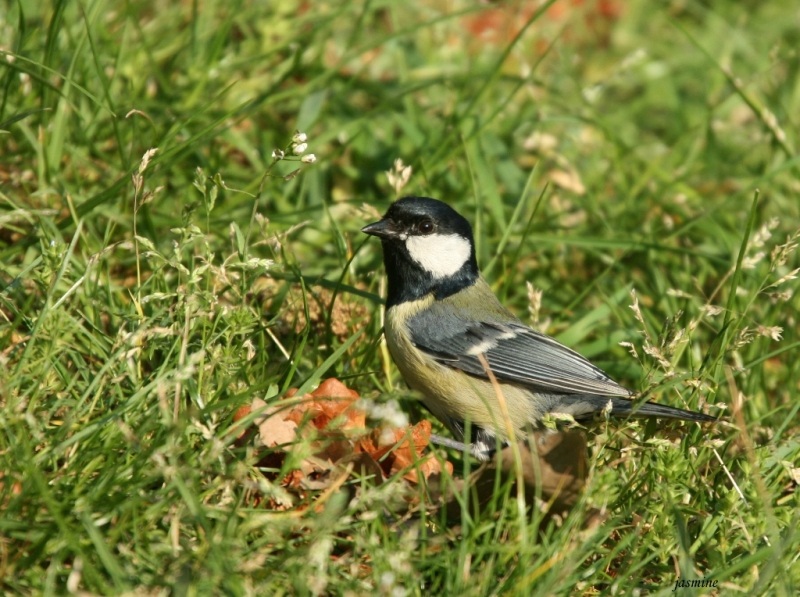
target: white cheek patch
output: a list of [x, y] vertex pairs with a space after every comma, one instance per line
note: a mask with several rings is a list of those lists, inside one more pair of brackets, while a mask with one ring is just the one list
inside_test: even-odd
[[425, 236], [410, 236], [406, 239], [405, 244], [411, 258], [436, 279], [446, 278], [453, 275], [459, 271], [469, 259], [471, 252], [471, 246], [467, 239], [457, 234], [442, 235], [437, 233]]

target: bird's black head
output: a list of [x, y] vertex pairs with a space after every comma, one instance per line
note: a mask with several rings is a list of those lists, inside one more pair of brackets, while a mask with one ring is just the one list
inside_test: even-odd
[[387, 307], [433, 293], [437, 300], [448, 296], [474, 283], [480, 277], [476, 260], [472, 230], [468, 221], [445, 203], [434, 199], [422, 197], [404, 197], [392, 204], [382, 219], [363, 228], [362, 232], [379, 237], [382, 242], [388, 281]]

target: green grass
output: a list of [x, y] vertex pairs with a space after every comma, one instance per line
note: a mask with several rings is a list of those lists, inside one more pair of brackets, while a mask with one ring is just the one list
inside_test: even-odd
[[[719, 594], [796, 594], [800, 586], [799, 389], [797, 280], [785, 277], [798, 267], [800, 82], [796, 9], [786, 2], [708, 3], [629, 2], [616, 20], [559, 1], [543, 16], [513, 2], [513, 31], [484, 40], [474, 31], [485, 3], [298, 2], [33, 2], [4, 3], [0, 15], [0, 591], [12, 594], [374, 594], [671, 594], [677, 579], [716, 579]], [[536, 506], [520, 517], [514, 492], [500, 487], [494, 508], [447, 519], [436, 495], [396, 477], [379, 485], [354, 473], [310, 510], [296, 516], [270, 509], [278, 498], [319, 500], [321, 491], [288, 497], [251, 443], [238, 443], [232, 413], [257, 398], [275, 401], [290, 387], [309, 388], [333, 375], [373, 400], [397, 398], [414, 419], [426, 416], [380, 349], [380, 247], [358, 231], [396, 196], [384, 173], [399, 156], [415, 170], [403, 192], [444, 198], [475, 223], [479, 260], [495, 290], [520, 317], [528, 317], [527, 281], [543, 291], [539, 325], [602, 366], [619, 381], [674, 406], [724, 405], [726, 423], [708, 429], [624, 422], [592, 431], [589, 481], [582, 500], [564, 520], [544, 521]], [[307, 133], [316, 164], [271, 159], [273, 148], [288, 149], [296, 129]], [[471, 463], [441, 449], [460, 478]], [[598, 526], [584, 525], [594, 508], [605, 514]], [[140, 173], [142, 158], [151, 147], [159, 149]]]

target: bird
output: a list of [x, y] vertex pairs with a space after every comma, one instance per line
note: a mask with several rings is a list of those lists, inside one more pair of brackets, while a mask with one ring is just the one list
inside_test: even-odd
[[389, 352], [407, 384], [422, 395], [423, 405], [450, 430], [456, 440], [443, 439], [443, 444], [467, 450], [478, 460], [489, 460], [497, 449], [509, 445], [510, 439], [566, 421], [590, 422], [606, 413], [610, 417], [651, 417], [711, 423], [717, 419], [705, 414], [655, 403], [632, 400], [634, 393], [611, 379], [607, 374], [578, 353], [553, 338], [526, 325], [503, 306], [479, 271], [472, 228], [469, 221], [446, 203], [429, 197], [408, 196], [391, 203], [383, 218], [362, 228], [362, 232], [381, 239], [387, 283], [384, 333]]

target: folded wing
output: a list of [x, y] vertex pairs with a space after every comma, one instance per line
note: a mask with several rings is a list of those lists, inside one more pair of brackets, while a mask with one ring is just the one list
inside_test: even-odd
[[629, 397], [632, 393], [612, 380], [601, 370], [577, 353], [548, 336], [535, 331], [520, 323], [471, 322], [434, 310], [420, 313], [409, 321], [412, 340], [417, 348], [427, 353], [443, 365], [459, 369], [476, 376], [488, 377], [479, 357], [484, 356], [491, 370], [499, 381], [511, 382], [527, 386], [533, 389], [558, 393]]

